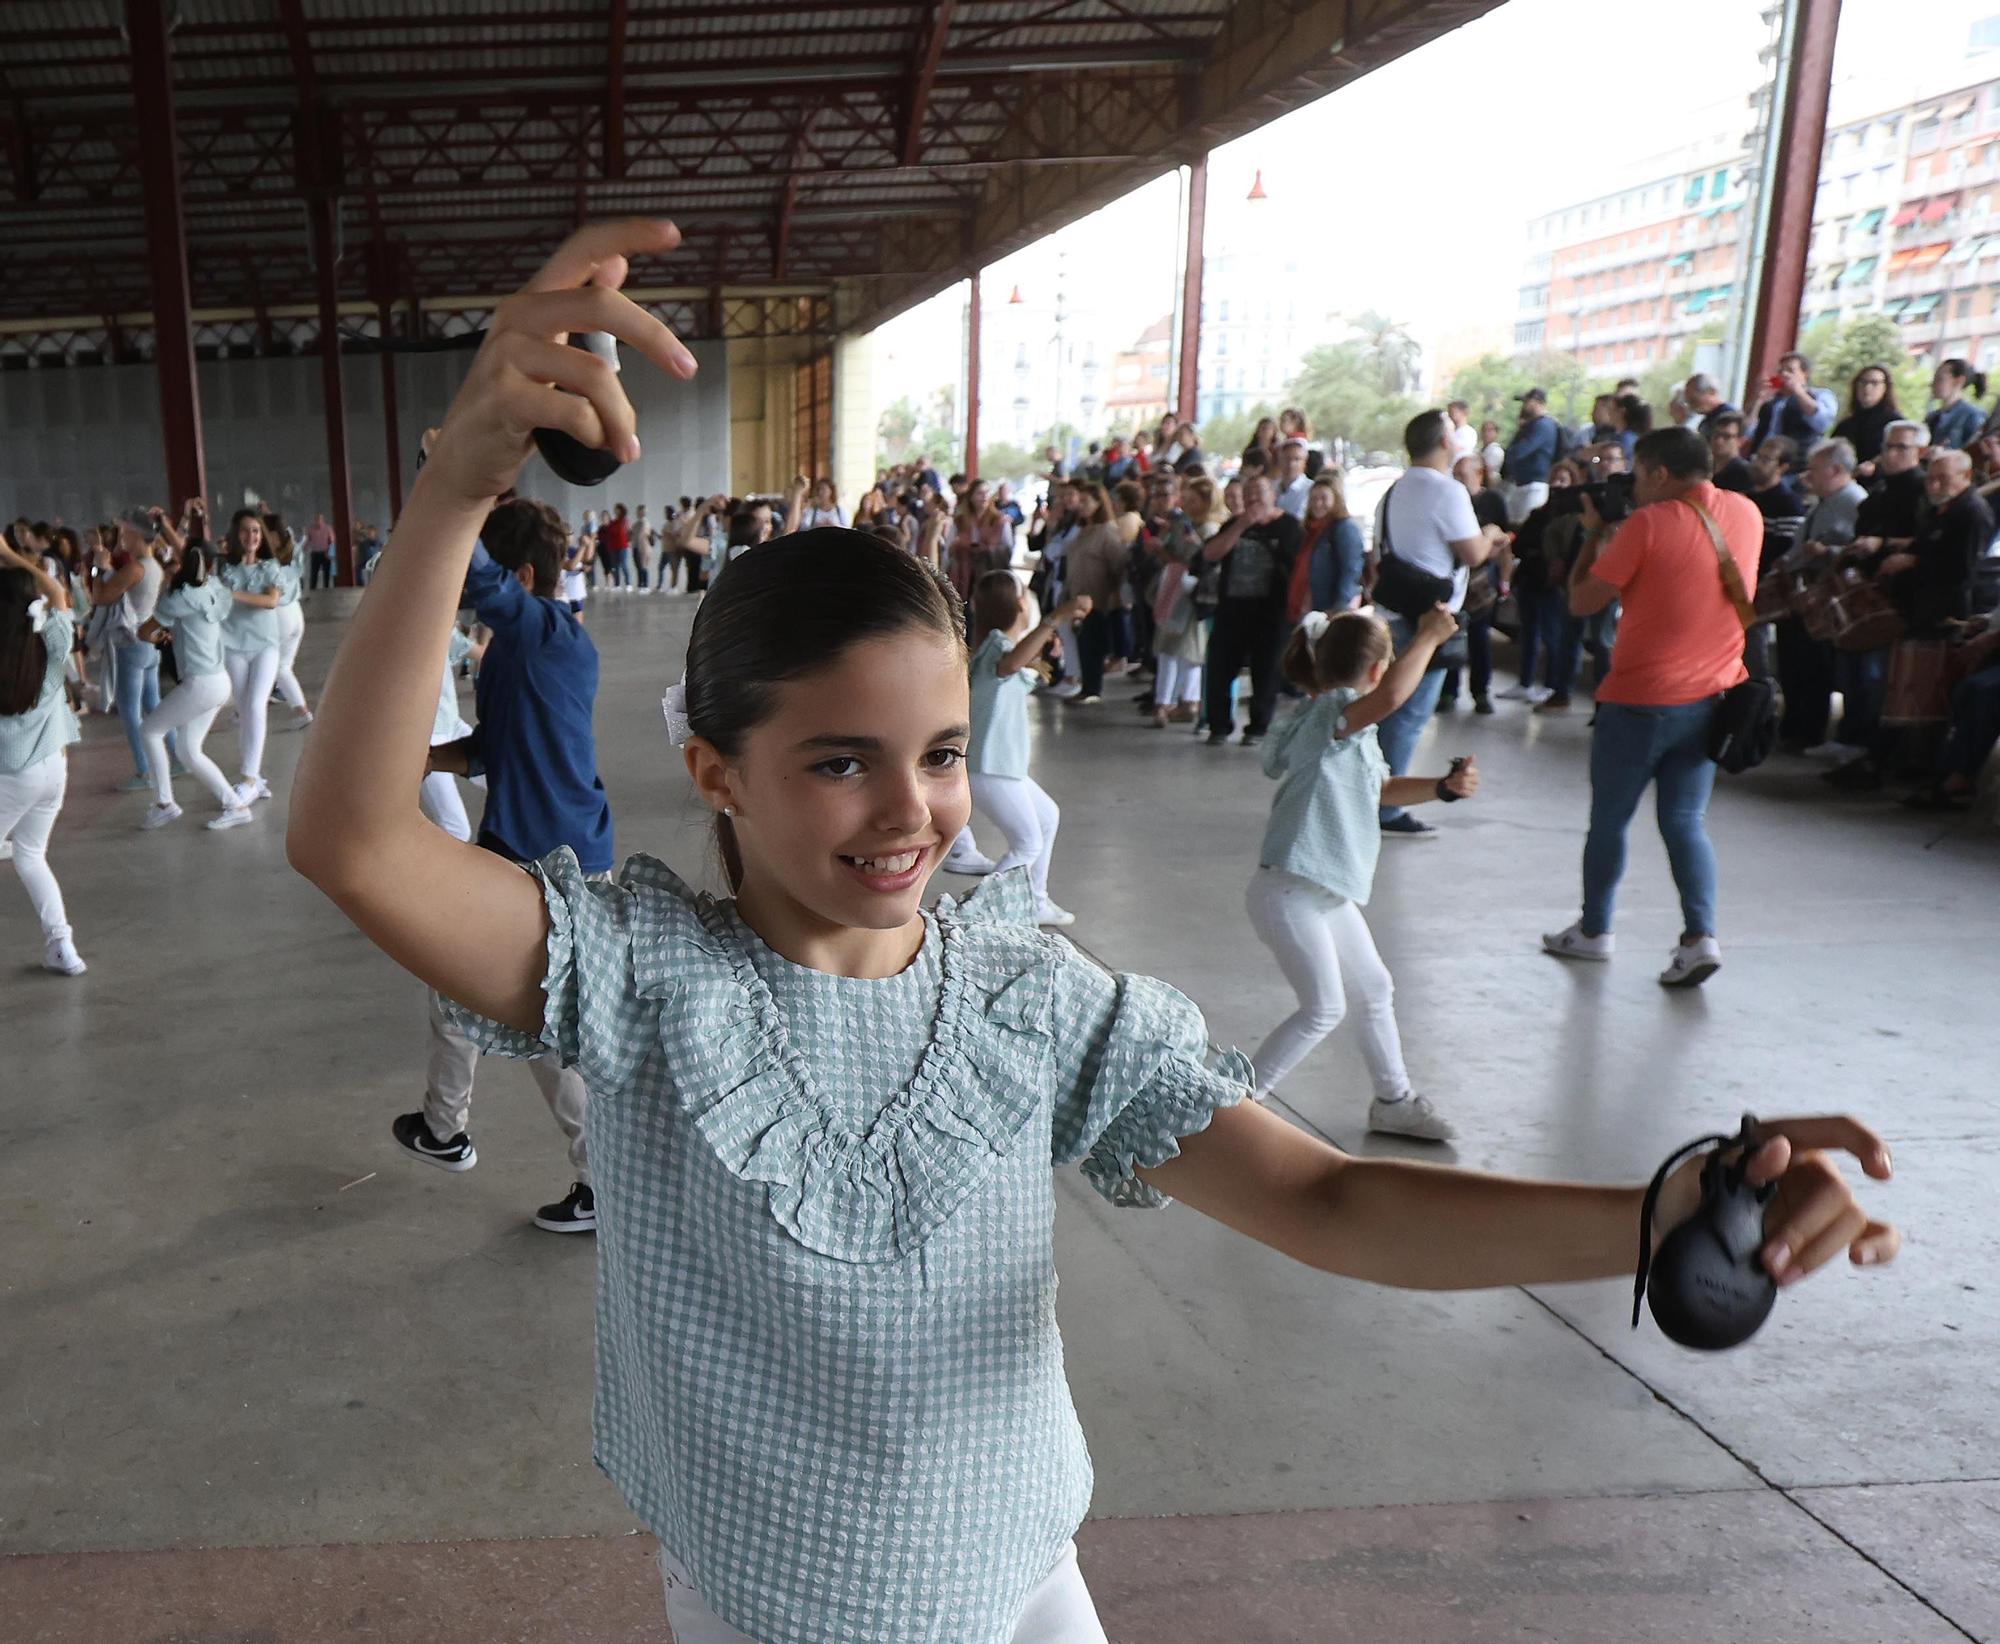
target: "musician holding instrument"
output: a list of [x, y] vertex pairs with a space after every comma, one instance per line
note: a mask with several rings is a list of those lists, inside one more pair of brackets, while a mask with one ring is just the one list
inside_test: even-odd
[[[1780, 746], [1812, 758], [1847, 760], [1864, 749], [1870, 729], [1855, 712], [1862, 705], [1849, 698], [1840, 736], [1827, 738], [1839, 654], [1831, 642], [1808, 631], [1798, 612], [1790, 609], [1776, 623], [1777, 670], [1785, 708], [1779, 730]], [[1798, 545], [1780, 558], [1773, 571], [1783, 589], [1810, 587], [1806, 579], [1831, 571], [1836, 555], [1853, 543], [1858, 531], [1858, 514], [1868, 495], [1855, 478], [1857, 452], [1846, 438], [1828, 438], [1814, 446], [1805, 468], [1805, 487], [1812, 500]]]
[[[1892, 661], [1891, 699], [1898, 695], [1892, 670], [1914, 660], [1917, 647], [1927, 648], [1925, 689], [1933, 693], [1940, 707], [1923, 716], [1899, 715], [1909, 723], [1945, 719], [1943, 705], [1954, 663], [1947, 641], [1959, 640], [1972, 610], [1975, 566], [1995, 536], [1994, 514], [1972, 485], [1972, 459], [1965, 451], [1946, 449], [1933, 452], [1924, 472], [1930, 508], [1906, 548], [1890, 543], [1871, 558], [1876, 582], [1902, 615], [1906, 635]], [[1826, 774], [1829, 781], [1843, 789], [1868, 791], [1883, 786], [1898, 733], [1893, 727], [1879, 732], [1868, 754]]]

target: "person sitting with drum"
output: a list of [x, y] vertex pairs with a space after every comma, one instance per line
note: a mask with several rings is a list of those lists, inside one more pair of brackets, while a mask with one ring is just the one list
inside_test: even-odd
[[1841, 737], [1826, 739], [1839, 654], [1829, 639], [1809, 631], [1803, 620], [1807, 604], [1821, 592], [1819, 585], [1833, 569], [1834, 556], [1854, 542], [1859, 512], [1868, 495], [1853, 475], [1858, 460], [1854, 447], [1845, 438], [1830, 438], [1815, 445], [1805, 468], [1805, 487], [1814, 500], [1804, 522], [1801, 542], [1779, 560], [1772, 574], [1794, 595], [1786, 612], [1776, 623], [1777, 669], [1785, 708], [1779, 729], [1780, 747], [1813, 758], [1850, 759], [1867, 747], [1856, 699], [1848, 698]]
[[[1907, 549], [1884, 548], [1872, 565], [1877, 583], [1903, 616], [1906, 636], [1891, 663], [1891, 695], [1908, 699], [1891, 703], [1884, 716], [1897, 726], [1945, 722], [1949, 666], [1944, 646], [1971, 614], [1975, 566], [1995, 537], [1995, 515], [1972, 485], [1972, 461], [1965, 451], [1945, 449], [1932, 453], [1925, 475], [1931, 509]], [[1896, 732], [1892, 726], [1878, 736], [1868, 755], [1828, 772], [1828, 780], [1843, 789], [1866, 790], [1883, 786]], [[1899, 670], [1905, 678], [1902, 693], [1895, 688]]]
[[2000, 740], [2000, 613], [1990, 612], [1967, 622], [1960, 630], [1959, 678], [1950, 698], [1950, 728], [1939, 753], [1934, 779], [1931, 786], [1905, 797], [1904, 803], [1914, 809], [1942, 811], [1960, 809], [1972, 800], [1981, 773]]

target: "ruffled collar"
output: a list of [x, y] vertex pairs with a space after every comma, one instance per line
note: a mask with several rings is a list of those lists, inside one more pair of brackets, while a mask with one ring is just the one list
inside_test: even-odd
[[[642, 996], [660, 1001], [660, 1033], [678, 1103], [723, 1166], [741, 1180], [767, 1186], [771, 1215], [800, 1243], [825, 1255], [850, 1262], [894, 1261], [917, 1248], [1014, 1146], [1032, 1116], [1049, 1111], [1052, 1079], [1052, 997], [1061, 948], [1036, 931], [1025, 872], [992, 877], [963, 900], [942, 899], [933, 914], [940, 978], [933, 1029], [912, 1077], [860, 1134], [815, 1090], [812, 1073], [726, 904], [689, 888], [661, 864], [637, 858], [627, 881], [663, 890], [670, 915], [654, 940], [634, 943], [634, 979]], [[703, 978], [703, 1004], [720, 994], [721, 1012], [685, 1008], [689, 983]]]

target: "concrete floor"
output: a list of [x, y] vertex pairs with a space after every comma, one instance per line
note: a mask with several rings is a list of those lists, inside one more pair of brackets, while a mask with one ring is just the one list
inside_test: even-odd
[[[1700, 994], [1663, 995], [1652, 979], [1678, 924], [1657, 836], [1637, 828], [1614, 966], [1570, 969], [1537, 953], [1536, 935], [1572, 917], [1585, 801], [1585, 719], [1535, 720], [1517, 706], [1447, 722], [1424, 764], [1474, 751], [1489, 783], [1430, 846], [1387, 846], [1370, 922], [1395, 973], [1412, 1071], [1461, 1126], [1463, 1164], [1584, 1179], [1641, 1180], [1674, 1144], [1740, 1114], [1852, 1109], [1889, 1134], [1900, 1174], [1869, 1197], [1906, 1230], [1901, 1265], [1879, 1274], [1832, 1271], [1790, 1294], [1751, 1348], [1709, 1360], [1632, 1330], [1621, 1283], [1457, 1296], [1401, 1295], [1311, 1275], [1183, 1210], [1114, 1213], [1072, 1177], [1061, 1185], [1059, 1239], [1070, 1372], [1100, 1475], [1082, 1559], [1114, 1640], [2000, 1640], [2000, 1219], [1991, 1001], [2000, 994], [2000, 834], [1831, 795], [1796, 761], [1727, 783], [1712, 818], [1723, 857], [1726, 969]], [[418, 1104], [424, 1053], [423, 996], [283, 865], [282, 812], [302, 738], [276, 735], [268, 768], [279, 797], [253, 829], [140, 835], [116, 722], [90, 723], [53, 853], [91, 974], [77, 983], [42, 976], [19, 893], [0, 891], [0, 1574], [0, 1640], [279, 1644], [332, 1640], [664, 1639], [643, 1537], [589, 1459], [591, 1247], [532, 1230], [526, 1212], [568, 1182], [552, 1125], [521, 1068], [488, 1063], [475, 1116], [481, 1168], [462, 1177], [421, 1169], [389, 1141], [389, 1118]], [[1066, 808], [1053, 885], [1092, 953], [1169, 979], [1205, 1006], [1217, 1040], [1251, 1046], [1292, 1004], [1241, 908], [1269, 793], [1250, 755], [1141, 725], [1118, 688], [1094, 714], [1038, 704], [1038, 775]], [[700, 872], [704, 833], [661, 735], [656, 699], [681, 665], [686, 604], [598, 597], [590, 614], [605, 662], [597, 726], [621, 844]], [[1295, 1073], [1284, 1094], [1297, 1121], [1359, 1151], [1367, 1084], [1344, 1030]], [[343, 595], [314, 604], [300, 673], [315, 686], [339, 637]]]

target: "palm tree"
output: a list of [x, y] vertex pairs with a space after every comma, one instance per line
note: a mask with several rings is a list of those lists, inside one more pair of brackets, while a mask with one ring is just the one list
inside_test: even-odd
[[1382, 392], [1393, 395], [1413, 392], [1418, 380], [1421, 349], [1402, 324], [1373, 309], [1350, 318], [1349, 323], [1359, 335], [1376, 370]]

